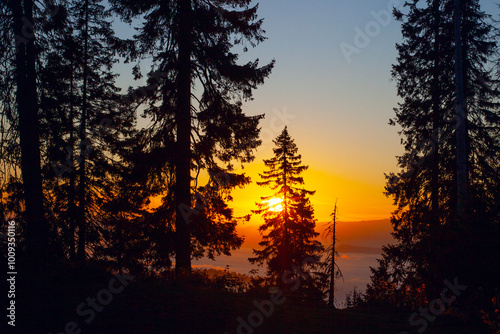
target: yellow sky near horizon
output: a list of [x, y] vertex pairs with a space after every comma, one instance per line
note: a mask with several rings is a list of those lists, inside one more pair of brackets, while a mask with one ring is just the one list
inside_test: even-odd
[[[310, 167], [303, 175], [305, 184], [304, 188], [308, 190], [316, 190], [315, 194], [311, 196], [311, 202], [315, 210], [315, 216], [321, 223], [330, 221], [336, 199], [339, 212], [338, 216], [341, 220], [348, 221], [375, 220], [388, 218], [393, 210], [392, 201], [383, 195], [384, 182], [383, 177], [374, 180], [358, 179], [337, 173], [324, 171]], [[241, 189], [235, 189], [232, 194], [234, 199], [230, 206], [234, 208], [235, 216], [244, 216], [258, 207], [254, 204], [260, 200], [260, 196], [271, 196], [273, 192], [270, 188], [256, 185], [256, 181], [260, 181], [259, 174], [266, 168], [261, 160], [248, 165], [244, 170], [246, 174], [251, 177], [252, 182]], [[248, 225], [260, 225], [262, 221], [259, 215], [253, 214]]]
[[[304, 189], [316, 191], [310, 198], [319, 224], [330, 222], [336, 199], [338, 210], [338, 220], [348, 222], [388, 219], [394, 209], [391, 200], [383, 195], [385, 181], [383, 176], [372, 179], [366, 176], [357, 178], [339, 173], [329, 172], [311, 167], [303, 158], [303, 163], [310, 166], [302, 175], [304, 179]], [[252, 163], [247, 164], [243, 170], [238, 170], [234, 172], [242, 172], [251, 177], [251, 183], [242, 188], [237, 188], [232, 191], [233, 201], [228, 203], [229, 207], [234, 209], [234, 217], [242, 217], [251, 213], [251, 211], [257, 209], [256, 202], [260, 202], [260, 197], [272, 195], [273, 191], [269, 187], [259, 186], [256, 182], [261, 180], [259, 176], [266, 168], [262, 160], [256, 160]], [[247, 226], [260, 226], [263, 222], [261, 216], [253, 213], [250, 221], [243, 224]], [[207, 176], [201, 175], [197, 184], [202, 185], [207, 182]], [[159, 197], [152, 200], [152, 207], [159, 205]]]

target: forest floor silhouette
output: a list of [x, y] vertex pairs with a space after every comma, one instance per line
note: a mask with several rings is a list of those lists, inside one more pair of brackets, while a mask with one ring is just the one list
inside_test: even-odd
[[[178, 281], [155, 278], [130, 277], [126, 275], [121, 279], [115, 279], [109, 274], [87, 271], [83, 276], [74, 272], [68, 277], [57, 276], [60, 278], [53, 282], [53, 297], [47, 306], [51, 311], [50, 328], [52, 333], [66, 333], [68, 328], [73, 330], [82, 329], [81, 333], [90, 334], [99, 333], [134, 333], [147, 334], [152, 333], [195, 334], [273, 333], [334, 333], [338, 334], [357, 333], [416, 333], [416, 327], [411, 327], [408, 320], [412, 311], [408, 311], [378, 307], [374, 308], [362, 307], [347, 309], [332, 309], [323, 304], [288, 298], [281, 304], [269, 307], [270, 294], [265, 291], [249, 293], [236, 293], [215, 288], [200, 280]], [[456, 317], [443, 315], [430, 324], [424, 333], [483, 333], [480, 329]], [[97, 312], [90, 312], [93, 299]], [[110, 289], [112, 293], [105, 292]]]

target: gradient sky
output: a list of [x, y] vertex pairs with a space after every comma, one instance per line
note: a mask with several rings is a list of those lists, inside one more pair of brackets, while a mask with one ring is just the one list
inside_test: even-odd
[[[397, 171], [396, 156], [403, 152], [397, 128], [387, 125], [398, 102], [395, 85], [390, 76], [391, 65], [396, 61], [395, 43], [401, 41], [400, 24], [391, 17], [388, 22], [382, 12], [388, 13], [388, 8], [404, 2], [396, 0], [353, 0], [349, 1], [317, 0], [260, 0], [259, 17], [265, 19], [264, 26], [268, 40], [241, 56], [241, 61], [260, 59], [262, 65], [276, 58], [275, 69], [264, 85], [255, 90], [254, 101], [245, 103], [244, 110], [249, 115], [265, 113], [267, 118], [261, 122], [263, 144], [257, 152], [255, 162], [246, 166], [245, 170], [254, 183], [233, 193], [236, 216], [248, 214], [260, 197], [271, 193], [269, 189], [257, 186], [258, 173], [265, 169], [262, 160], [272, 157], [273, 140], [287, 126], [302, 155], [304, 164], [309, 165], [309, 170], [304, 175], [306, 189], [318, 191], [311, 199], [320, 222], [328, 221], [337, 197], [341, 220], [350, 221], [388, 218], [393, 208], [392, 201], [383, 195], [385, 181], [384, 173]], [[371, 29], [358, 50], [347, 60], [341, 49], [341, 44], [356, 46], [357, 31], [365, 31]], [[117, 70], [122, 74], [117, 84], [123, 87], [140, 84], [131, 81], [126, 66], [118, 65]], [[483, 0], [482, 9], [498, 18], [498, 11], [494, 0]], [[118, 35], [130, 37], [130, 27], [117, 22]], [[386, 21], [378, 24], [372, 13], [377, 13]], [[260, 224], [260, 218], [254, 216], [250, 224]], [[144, 62], [143, 69], [148, 70]]]
[[[344, 1], [322, 0], [274, 0], [260, 1], [259, 15], [265, 19], [264, 27], [268, 40], [249, 52], [249, 59], [259, 57], [263, 63], [276, 58], [276, 67], [267, 82], [255, 92], [255, 100], [245, 105], [247, 114], [266, 113], [266, 119], [262, 122], [263, 144], [257, 153], [257, 161], [246, 169], [254, 182], [259, 180], [257, 173], [265, 169], [262, 160], [272, 157], [272, 138], [276, 137], [286, 124], [302, 155], [304, 164], [310, 165], [304, 176], [306, 189], [318, 191], [311, 199], [320, 222], [328, 221], [337, 197], [340, 210], [340, 218], [349, 221], [388, 218], [393, 208], [392, 201], [382, 194], [385, 182], [384, 173], [397, 171], [395, 157], [403, 152], [397, 128], [388, 125], [398, 101], [395, 84], [390, 75], [391, 65], [396, 62], [395, 43], [401, 41], [400, 24], [391, 17], [389, 21], [380, 13], [387, 10], [391, 3], [397, 6], [398, 0], [362, 0]], [[234, 193], [236, 213], [243, 213], [262, 195], [270, 194], [269, 190], [254, 184]], [[354, 46], [358, 29], [364, 32], [368, 25], [369, 32], [368, 40], [354, 53], [348, 62], [341, 49], [342, 43]], [[495, 1], [481, 1], [484, 10], [499, 17]], [[376, 22], [373, 11], [383, 18], [382, 24]], [[288, 114], [289, 118], [280, 119], [275, 113]], [[258, 223], [259, 217], [254, 217], [252, 221]]]
[[[382, 195], [384, 180], [383, 171], [390, 171], [394, 164], [394, 156], [400, 153], [396, 131], [387, 125], [395, 103], [394, 88], [389, 79], [390, 65], [395, 56], [394, 43], [398, 37], [398, 25], [394, 22], [385, 28], [358, 54], [354, 54], [350, 63], [345, 58], [339, 45], [343, 42], [354, 45], [355, 26], [364, 27], [372, 18], [369, 11], [387, 10], [383, 1], [273, 1], [260, 2], [260, 14], [265, 20], [264, 28], [269, 40], [252, 51], [252, 55], [266, 61], [275, 57], [276, 67], [266, 84], [257, 90], [254, 101], [246, 105], [248, 114], [266, 112], [266, 119], [262, 122], [263, 144], [257, 155], [257, 166], [249, 166], [249, 176], [258, 181], [257, 172], [263, 169], [262, 159], [271, 157], [273, 144], [270, 137], [276, 137], [286, 124], [302, 155], [304, 164], [310, 165], [304, 176], [306, 188], [318, 192], [311, 198], [319, 221], [328, 221], [337, 197], [342, 219], [352, 220], [387, 218], [391, 210], [391, 202]], [[270, 193], [267, 189], [251, 185], [247, 191], [235, 191], [235, 207], [239, 212], [238, 200], [248, 202], [241, 206], [250, 205], [260, 194]], [[290, 118], [280, 119], [276, 114], [286, 112]], [[253, 199], [247, 197], [251, 194], [256, 194]]]

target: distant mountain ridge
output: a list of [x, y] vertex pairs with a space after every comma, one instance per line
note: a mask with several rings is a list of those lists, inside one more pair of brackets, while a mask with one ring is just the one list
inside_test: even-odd
[[341, 244], [335, 248], [340, 255], [345, 254], [351, 253], [362, 254], [373, 254], [378, 255], [382, 253], [382, 247], [366, 247], [343, 244]]
[[[389, 219], [384, 219], [380, 220], [372, 220], [362, 221], [346, 222], [338, 221], [336, 227], [336, 236], [339, 244], [346, 244], [364, 247], [371, 247], [380, 248], [384, 245], [394, 242], [394, 239], [391, 234], [393, 229]], [[318, 226], [324, 226], [324, 224], [318, 224]], [[320, 240], [325, 241], [322, 237]]]

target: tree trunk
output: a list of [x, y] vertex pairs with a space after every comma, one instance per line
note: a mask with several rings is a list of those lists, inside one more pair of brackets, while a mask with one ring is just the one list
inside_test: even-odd
[[291, 266], [289, 258], [289, 252], [290, 242], [289, 233], [288, 226], [289, 228], [288, 219], [288, 202], [287, 171], [288, 173], [287, 166], [287, 148], [285, 144], [284, 151], [284, 159], [283, 166], [284, 164], [283, 176], [284, 190], [285, 188], [284, 195], [284, 240], [283, 255], [282, 253], [284, 266], [283, 274], [287, 271], [291, 270]]
[[81, 112], [80, 135], [80, 166], [79, 175], [80, 179], [79, 190], [79, 208], [78, 217], [79, 227], [78, 250], [78, 257], [80, 261], [84, 262], [86, 257], [86, 253], [85, 249], [86, 245], [86, 188], [87, 184], [86, 179], [86, 157], [88, 148], [87, 145], [86, 129], [88, 100], [87, 99], [88, 69], [88, 25], [89, 17], [88, 13], [89, 9], [89, 4], [87, 0], [85, 2], [85, 16], [84, 39], [83, 72], [82, 110]]
[[465, 97], [463, 63], [461, 9], [461, 0], [455, 0], [455, 60], [456, 88], [457, 101], [456, 110], [457, 123], [458, 127], [456, 133], [456, 149], [457, 171], [456, 175], [457, 179], [457, 212], [459, 224], [464, 224], [466, 211], [467, 193], [467, 151], [466, 146], [467, 130], [466, 108]]
[[[440, 4], [441, 0], [433, 0], [432, 5], [433, 35], [434, 36], [432, 60], [433, 62], [432, 66], [431, 97], [431, 105], [432, 125], [433, 151], [430, 157], [430, 176], [431, 180], [430, 189], [431, 194], [430, 197], [431, 202], [430, 206], [429, 235], [427, 240], [436, 254], [443, 253], [437, 249], [442, 246], [439, 229], [440, 222], [439, 205], [439, 195], [440, 155], [439, 151], [441, 127], [443, 123], [441, 120], [442, 116], [440, 104], [440, 84], [441, 66], [440, 61], [441, 57], [440, 28], [441, 21]], [[439, 292], [434, 290], [442, 279], [440, 261], [440, 256], [434, 256], [432, 259], [433, 268], [428, 271], [429, 287], [427, 292], [429, 298]]]
[[332, 237], [332, 254], [331, 252], [332, 260], [331, 271], [330, 276], [329, 299], [329, 303], [328, 303], [330, 307], [335, 308], [334, 300], [335, 272], [335, 247], [336, 235], [335, 231], [336, 227], [336, 220], [337, 204], [335, 204], [335, 206], [333, 216]]
[[191, 51], [192, 47], [191, 34], [191, 0], [178, 0], [179, 27], [178, 50], [177, 99], [177, 108], [175, 117], [177, 126], [177, 152], [175, 167], [175, 190], [176, 220], [176, 271], [191, 271], [191, 260], [190, 255], [191, 251], [189, 225], [189, 218], [182, 214], [182, 208], [186, 206], [191, 208], [191, 195], [190, 190], [191, 178], [190, 174], [191, 166]]
[[[27, 225], [26, 236], [28, 251], [34, 263], [39, 269], [43, 270], [43, 264], [46, 260], [46, 254], [48, 246], [48, 227], [44, 215], [40, 149], [39, 128], [35, 62], [36, 56], [34, 31], [33, 36], [27, 39], [26, 44], [20, 44], [16, 53], [16, 65], [17, 103], [19, 115], [19, 124], [21, 155], [21, 165], [26, 212]], [[24, 14], [21, 1], [11, 1], [14, 18], [14, 33], [19, 36], [23, 36], [23, 17], [33, 23], [33, 2], [29, 0], [24, 0]]]
[[15, 35], [25, 39], [25, 43], [18, 43], [15, 58], [15, 78], [17, 89], [16, 101], [19, 115], [19, 134], [21, 154], [21, 169], [22, 173], [26, 220], [27, 225], [25, 234], [27, 253], [26, 267], [30, 272], [25, 272], [26, 277], [20, 277], [27, 284], [20, 290], [33, 298], [26, 305], [21, 303], [18, 307], [27, 307], [19, 314], [26, 312], [30, 318], [19, 319], [20, 325], [30, 327], [30, 324], [36, 324], [36, 332], [42, 332], [46, 326], [46, 315], [47, 311], [42, 305], [46, 302], [44, 285], [48, 274], [46, 268], [49, 243], [48, 225], [44, 215], [43, 194], [41, 168], [38, 110], [38, 102], [36, 84], [36, 66], [35, 32], [31, 31], [27, 23], [33, 23], [33, 0], [11, 0], [9, 4], [12, 10], [13, 18], [13, 31]]
[[75, 148], [75, 140], [74, 117], [75, 119], [74, 110], [74, 94], [73, 96], [74, 88], [74, 63], [72, 57], [71, 64], [70, 95], [70, 104], [69, 129], [70, 133], [69, 146], [70, 146], [69, 157], [70, 162], [69, 166], [72, 170], [69, 176], [68, 208], [69, 214], [69, 230], [68, 234], [69, 250], [69, 256], [72, 261], [75, 260], [76, 253], [75, 244], [76, 217], [77, 213], [76, 200], [76, 174], [74, 170], [75, 166], [74, 156]]
[[441, 122], [440, 121], [441, 114], [440, 109], [440, 101], [439, 96], [440, 90], [439, 86], [440, 74], [440, 32], [439, 34], [440, 18], [439, 5], [440, 1], [434, 0], [433, 5], [434, 29], [434, 37], [433, 74], [431, 90], [432, 106], [432, 134], [434, 147], [434, 151], [431, 157], [431, 223], [431, 233], [435, 233], [436, 230], [440, 222], [439, 211], [439, 162], [440, 158], [439, 153], [439, 139]]

